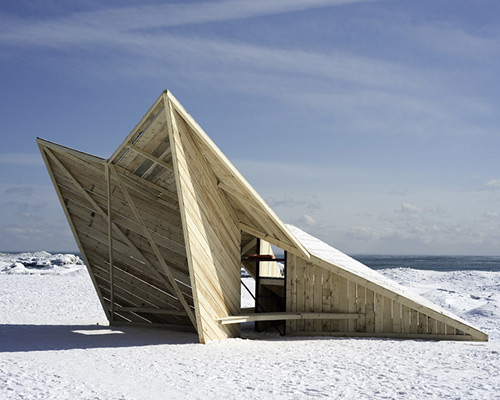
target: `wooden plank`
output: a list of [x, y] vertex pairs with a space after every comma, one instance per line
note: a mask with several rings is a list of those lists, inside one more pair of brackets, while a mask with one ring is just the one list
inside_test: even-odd
[[373, 290], [366, 288], [366, 331], [367, 333], [371, 333], [375, 332], [375, 315], [374, 294]]
[[[339, 276], [338, 280], [339, 286], [339, 307], [338, 311], [341, 313], [345, 313], [348, 312], [348, 282], [346, 278]], [[340, 320], [339, 323], [339, 331], [347, 331], [347, 321]]]
[[340, 337], [380, 338], [399, 339], [408, 339], [431, 340], [464, 341], [483, 341], [470, 335], [439, 335], [421, 334], [383, 333], [370, 333], [358, 332], [354, 333], [350, 332], [317, 332], [298, 331], [289, 335], [292, 336], [317, 336]]
[[[332, 280], [332, 272], [323, 269], [323, 274], [322, 295], [323, 303], [322, 308], [323, 312], [333, 312], [332, 303], [333, 299]], [[322, 322], [322, 331], [330, 331], [332, 328], [331, 320], [325, 318]]]
[[401, 304], [398, 302], [393, 302], [393, 323], [392, 332], [395, 333], [401, 333], [402, 331], [402, 323], [401, 308]]
[[259, 321], [291, 320], [301, 321], [302, 320], [307, 322], [312, 321], [316, 321], [325, 319], [338, 320], [358, 320], [361, 316], [355, 313], [316, 313], [314, 312], [310, 313], [306, 312], [298, 313], [277, 312], [273, 313], [263, 313], [245, 314], [216, 318], [222, 324], [237, 324], [246, 322]]
[[[332, 304], [331, 311], [335, 313], [339, 313], [342, 311], [340, 306], [341, 302], [340, 298], [341, 294], [340, 285], [340, 276], [337, 274], [332, 274]], [[331, 326], [333, 331], [341, 331], [340, 321], [332, 321]]]
[[[171, 153], [171, 149], [169, 140], [167, 140], [168, 144], [166, 149], [158, 155], [158, 158], [170, 164], [171, 168], [171, 181], [175, 187], [175, 178], [173, 174], [173, 167]], [[158, 173], [164, 172], [164, 170], [156, 165], [154, 165], [142, 175], [142, 178], [153, 181]]]
[[[296, 267], [297, 263], [297, 256], [292, 254], [287, 254], [287, 277], [290, 282], [290, 295], [289, 302], [290, 306], [285, 310], [288, 312], [297, 312], [297, 271]], [[292, 332], [296, 331], [297, 327], [295, 321], [289, 321], [289, 325], [287, 327], [287, 332]]]
[[188, 304], [175, 279], [170, 268], [165, 261], [160, 252], [152, 236], [144, 222], [141, 216], [128, 192], [126, 186], [121, 183], [119, 176], [114, 169], [114, 165], [110, 164], [110, 169], [124, 196], [126, 197], [130, 207], [138, 223], [142, 226], [144, 235], [145, 235], [150, 243], [153, 250], [156, 255], [158, 260], [176, 293], [177, 296], [194, 326], [196, 324], [195, 318], [191, 309]]
[[187, 314], [182, 310], [170, 310], [154, 308], [134, 307], [120, 307], [118, 311], [119, 312], [137, 312], [141, 313], [162, 314], [169, 315], [182, 316], [186, 316], [187, 318]]
[[[322, 304], [323, 306], [322, 297], [322, 292], [323, 288], [322, 279], [322, 269], [318, 266], [314, 266], [310, 263], [309, 266], [314, 269], [313, 282], [313, 311], [316, 313], [323, 313]], [[322, 320], [314, 320], [314, 325], [313, 329], [316, 331], [322, 331]], [[353, 310], [349, 311], [353, 313]]]
[[114, 266], [113, 257], [113, 240], [112, 215], [111, 182], [110, 173], [108, 164], [105, 165], [105, 174], [107, 186], [107, 204], [108, 220], [107, 218], [108, 226], [108, 240], [109, 254], [108, 258], [109, 270], [110, 297], [110, 316], [112, 322], [114, 319], [115, 308], [114, 297], [114, 277], [113, 264]]
[[[252, 238], [241, 250], [241, 255], [243, 256], [248, 254], [251, 250], [255, 250], [255, 248], [257, 244], [257, 238]], [[251, 252], [254, 253], [256, 253], [256, 251]]]
[[[357, 313], [365, 315], [366, 313], [366, 287], [356, 284], [357, 288], [356, 299]], [[362, 317], [356, 321], [356, 332], [366, 332], [366, 317]]]
[[[347, 302], [347, 312], [350, 313], [355, 313], [357, 312], [356, 301], [356, 283], [352, 281], [348, 281], [347, 284], [348, 293]], [[356, 332], [356, 323], [357, 321], [348, 320], [347, 323], [347, 331], [350, 332]]]
[[136, 146], [130, 146], [129, 149], [147, 158], [157, 164], [168, 170], [173, 171], [173, 165], [162, 160], [156, 157], [144, 150]]
[[410, 309], [410, 333], [414, 334], [418, 333], [418, 311], [414, 310], [415, 309]]
[[[36, 141], [41, 151], [44, 149], [52, 150], [63, 154], [67, 154], [72, 155], [76, 158], [82, 160], [95, 164], [103, 165], [107, 162], [105, 159], [76, 150], [68, 147], [57, 144], [41, 138], [37, 137]], [[49, 167], [46, 163], [47, 168]]]
[[[305, 306], [304, 310], [307, 312], [314, 312], [314, 290], [313, 281], [314, 273], [312, 264], [306, 262], [304, 268], [304, 296]], [[314, 331], [314, 326], [313, 321], [307, 320], [305, 324], [304, 330], [309, 331]]]
[[[306, 312], [305, 303], [305, 279], [304, 281], [306, 261], [301, 258], [297, 256], [296, 269], [296, 276], [297, 304], [296, 308], [297, 312]], [[304, 331], [305, 326], [304, 321], [296, 321], [296, 330], [300, 331]]]
[[383, 325], [383, 332], [393, 332], [393, 312], [392, 305], [393, 307], [392, 301], [391, 299], [384, 296], [384, 304]]
[[440, 321], [436, 321], [436, 334], [438, 334], [442, 335], [446, 333], [445, 329], [445, 325], [444, 323]]
[[417, 333], [424, 334], [422, 333], [427, 333], [427, 324], [428, 316], [424, 315], [426, 314], [419, 313], [418, 316], [418, 322], [417, 329]]
[[402, 324], [401, 329], [401, 333], [405, 333], [407, 334], [411, 332], [410, 329], [411, 324], [410, 311], [409, 307], [405, 305], [401, 305], [402, 318], [401, 322]]
[[375, 332], [380, 333], [380, 332], [384, 332], [384, 314], [385, 310], [384, 308], [385, 304], [384, 301], [384, 297], [382, 294], [375, 292], [374, 298], [375, 320]]
[[430, 334], [437, 334], [437, 322], [435, 319], [428, 317], [428, 327], [427, 332]]

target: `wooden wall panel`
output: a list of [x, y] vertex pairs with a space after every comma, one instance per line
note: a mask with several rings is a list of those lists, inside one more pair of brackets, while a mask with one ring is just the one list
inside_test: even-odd
[[196, 315], [197, 328], [201, 343], [239, 335], [239, 325], [222, 325], [215, 319], [238, 314], [240, 309], [240, 233], [237, 219], [229, 212], [230, 205], [217, 186], [217, 180], [205, 158], [192, 138], [192, 134], [180, 117], [167, 106], [171, 144], [182, 216]]

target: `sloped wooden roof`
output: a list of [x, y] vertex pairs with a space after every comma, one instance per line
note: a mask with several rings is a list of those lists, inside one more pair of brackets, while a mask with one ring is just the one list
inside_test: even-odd
[[311, 254], [311, 263], [319, 265], [348, 279], [362, 284], [371, 289], [388, 297], [393, 300], [401, 303], [421, 312], [438, 320], [443, 321], [452, 326], [479, 340], [488, 340], [488, 335], [469, 323], [441, 307], [397, 283], [333, 247], [312, 236], [298, 228], [288, 224], [290, 230]]

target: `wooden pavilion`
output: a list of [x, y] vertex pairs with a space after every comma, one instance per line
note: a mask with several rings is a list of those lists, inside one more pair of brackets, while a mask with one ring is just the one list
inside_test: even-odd
[[[297, 228], [283, 223], [222, 153], [170, 92], [165, 90], [109, 159], [103, 159], [39, 139], [38, 144], [45, 163], [109, 323], [162, 324], [172, 329], [195, 330], [201, 343], [239, 336], [241, 322], [255, 321], [260, 330], [271, 324], [283, 334], [470, 340], [487, 341], [487, 334]], [[241, 265], [256, 279], [256, 307], [251, 309], [241, 309]], [[274, 257], [270, 244], [284, 250], [283, 258]]]

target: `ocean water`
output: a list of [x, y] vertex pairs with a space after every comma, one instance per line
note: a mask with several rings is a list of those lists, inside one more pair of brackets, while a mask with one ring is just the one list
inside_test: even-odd
[[387, 268], [408, 268], [424, 270], [448, 271], [467, 270], [492, 271], [500, 271], [500, 256], [430, 256], [392, 255], [353, 255], [352, 257], [371, 268], [375, 270]]
[[[355, 259], [375, 270], [389, 268], [408, 268], [424, 270], [448, 271], [467, 270], [492, 271], [500, 271], [500, 256], [427, 256], [405, 255], [350, 255]], [[72, 253], [77, 255], [81, 257], [80, 253]], [[10, 252], [9, 254], [19, 254]]]

